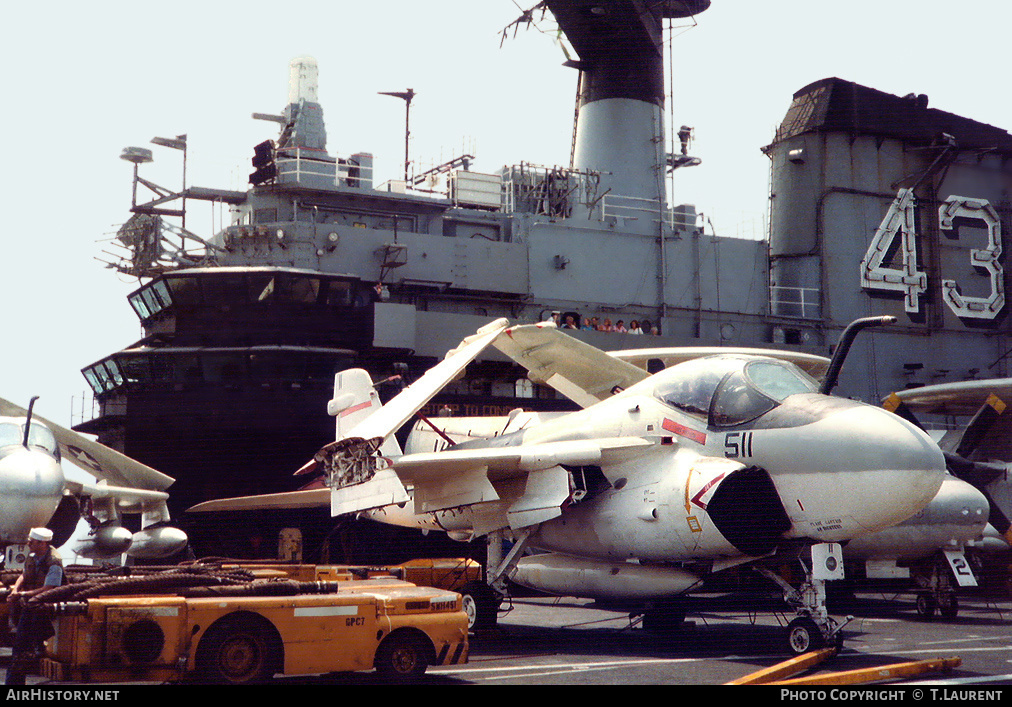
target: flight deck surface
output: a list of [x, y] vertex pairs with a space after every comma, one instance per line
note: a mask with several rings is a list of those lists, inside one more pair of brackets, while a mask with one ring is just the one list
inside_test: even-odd
[[[472, 636], [469, 663], [458, 666], [431, 667], [419, 682], [430, 685], [721, 685], [786, 660], [783, 627], [774, 614], [720, 613], [691, 614], [682, 629], [666, 638], [649, 633], [623, 613], [598, 608], [589, 600], [566, 598], [520, 598], [505, 606], [496, 629]], [[962, 664], [948, 672], [889, 682], [884, 684], [932, 686], [954, 691], [975, 690], [981, 686], [1012, 685], [1012, 600], [990, 601], [962, 596], [957, 619], [925, 621], [918, 618], [912, 595], [861, 594], [855, 604], [844, 608], [856, 617], [846, 628], [843, 650], [815, 672], [837, 672], [931, 659], [958, 656]], [[314, 677], [275, 678], [273, 684], [295, 686], [378, 685], [378, 678], [368, 672]], [[28, 686], [56, 685], [30, 676]], [[5, 672], [9, 650], [3, 650], [0, 673]]]
[[[627, 614], [599, 609], [586, 599], [525, 598], [512, 601], [513, 610], [501, 615], [498, 630], [473, 637], [468, 665], [431, 669], [426, 679], [492, 685], [723, 684], [787, 659], [782, 625], [772, 613], [690, 615], [683, 629], [664, 640], [631, 623]], [[1012, 684], [1012, 601], [990, 602], [962, 597], [959, 617], [950, 621], [923, 621], [917, 617], [912, 596], [863, 595], [847, 610], [856, 616], [845, 629], [844, 650], [824, 666], [825, 673], [959, 655], [962, 665], [947, 673], [900, 681], [895, 684], [935, 684], [953, 686]]]

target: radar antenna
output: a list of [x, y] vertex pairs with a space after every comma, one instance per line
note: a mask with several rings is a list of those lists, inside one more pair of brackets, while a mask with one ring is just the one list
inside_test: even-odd
[[534, 18], [534, 14], [539, 10], [541, 11], [541, 20], [544, 21], [547, 11], [547, 3], [543, 0], [532, 7], [528, 9], [524, 9], [514, 0], [513, 4], [521, 11], [521, 15], [516, 19], [510, 23], [500, 31], [501, 38], [500, 45], [500, 49], [508, 37], [511, 28], [513, 31], [513, 38], [515, 38], [522, 24], [528, 28], [533, 25], [539, 31], [543, 31], [537, 26], [537, 22]]
[[408, 88], [405, 92], [379, 92], [379, 95], [385, 95], [404, 99], [406, 108], [405, 121], [405, 149], [404, 172], [404, 180], [407, 185], [409, 178], [409, 168], [410, 164], [409, 153], [410, 123], [410, 110], [411, 102], [416, 94], [412, 88]]

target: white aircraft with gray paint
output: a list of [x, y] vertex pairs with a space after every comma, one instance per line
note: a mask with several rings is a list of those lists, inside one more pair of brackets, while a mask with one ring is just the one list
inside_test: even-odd
[[[825, 394], [817, 382], [792, 363], [752, 353], [728, 353], [687, 360], [654, 374], [570, 337], [549, 324], [511, 326], [501, 319], [481, 329], [383, 407], [365, 370], [340, 372], [328, 411], [337, 417], [337, 440], [323, 448], [300, 472], [324, 472], [328, 489], [208, 502], [190, 510], [309, 506], [329, 495], [332, 515], [360, 513], [381, 522], [446, 531], [458, 539], [489, 537], [488, 580], [501, 589], [506, 579], [551, 593], [643, 604], [645, 621], [659, 626], [681, 619], [675, 600], [723, 569], [750, 562], [773, 580], [779, 579], [755, 560], [786, 552], [804, 561], [807, 577], [801, 589], [786, 587], [799, 612], [787, 630], [789, 648], [797, 654], [838, 638], [840, 625], [825, 611], [825, 580], [841, 576], [840, 543], [900, 523], [923, 509], [937, 494], [945, 477], [945, 460], [935, 441], [914, 425], [882, 409]], [[554, 387], [583, 408], [573, 413], [542, 414], [516, 411], [506, 418], [437, 419], [416, 424], [402, 454], [393, 434], [491, 344], [526, 368], [532, 381]], [[504, 555], [502, 539], [513, 544]]]
[[[967, 550], [982, 551], [1009, 547], [988, 522], [989, 513], [1006, 532], [1010, 525], [997, 506], [991, 513], [988, 495], [972, 483], [955, 475], [946, 476], [932, 501], [912, 517], [897, 525], [852, 539], [843, 547], [843, 557], [857, 586], [868, 584], [867, 580], [888, 580], [891, 587], [913, 584], [918, 612], [924, 618], [933, 618], [936, 611], [946, 618], [954, 618], [958, 612], [957, 588], [976, 587], [978, 583]], [[937, 407], [943, 394], [951, 406], [954, 393], [962, 394], [960, 412], [966, 415], [976, 411], [995, 390], [1005, 393], [1012, 399], [1012, 380], [977, 382], [975, 395], [970, 395], [966, 384], [935, 386], [905, 391], [888, 399], [883, 407], [894, 413], [902, 399], [909, 408], [925, 409], [930, 405]], [[728, 349], [698, 348], [659, 348], [611, 352], [617, 357], [646, 369], [652, 362], [655, 367], [668, 367], [689, 359], [707, 355], [719, 355]], [[828, 358], [795, 352], [736, 349], [741, 352], [776, 357], [793, 363], [815, 378], [824, 379], [832, 362]], [[1008, 429], [1004, 428], [991, 438], [1009, 440]], [[954, 447], [951, 432], [948, 441], [942, 441], [942, 448]], [[953, 469], [951, 454], [947, 456], [951, 473]], [[1001, 486], [1009, 496], [1009, 485]], [[918, 424], [908, 413], [907, 419]]]
[[[31, 527], [52, 525], [58, 542], [68, 539], [81, 516], [89, 522], [90, 532], [67, 548], [74, 554], [94, 559], [110, 558], [125, 553], [136, 558], [166, 557], [182, 550], [188, 541], [185, 532], [165, 524], [169, 519], [166, 490], [174, 480], [114, 450], [33, 414], [34, 397], [27, 410], [0, 398], [0, 544], [5, 550], [4, 567], [19, 568], [27, 555], [26, 538]], [[97, 479], [96, 483], [74, 480], [66, 476], [60, 462], [65, 458]], [[122, 513], [140, 513], [142, 529], [134, 534], [119, 523]]]
[[[944, 617], [954, 617], [958, 609], [953, 583], [958, 587], [977, 586], [977, 581], [964, 550], [971, 550], [982, 559], [1009, 550], [1012, 539], [1012, 486], [1012, 416], [1006, 415], [1006, 400], [1012, 400], [1012, 378], [974, 380], [917, 387], [892, 394], [883, 401], [883, 407], [924, 428], [918, 417], [930, 418], [936, 427], [927, 431], [939, 443], [953, 477], [946, 480], [939, 495], [947, 498], [942, 511], [935, 509], [935, 520], [944, 515], [947, 520], [937, 523], [927, 532], [934, 503], [909, 521], [885, 533], [887, 537], [905, 542], [907, 547], [920, 547], [921, 555], [906, 554], [903, 567], [884, 559], [881, 551], [884, 541], [877, 547], [869, 542], [875, 536], [854, 540], [847, 550], [868, 559], [868, 572], [883, 577], [900, 576], [908, 567], [917, 587], [917, 610], [924, 618], [932, 618], [937, 610]], [[911, 537], [898, 537], [905, 525], [919, 523], [923, 532], [919, 544]]]

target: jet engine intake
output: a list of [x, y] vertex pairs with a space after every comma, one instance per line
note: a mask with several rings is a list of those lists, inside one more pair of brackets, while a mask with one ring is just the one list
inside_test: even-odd
[[736, 470], [723, 479], [712, 495], [706, 508], [708, 514], [719, 531], [733, 546], [746, 555], [761, 556], [773, 551], [792, 524], [768, 472], [760, 467], [751, 466]]
[[75, 495], [68, 494], [63, 496], [56, 510], [46, 525], [54, 534], [52, 544], [55, 548], [61, 546], [70, 539], [81, 517], [81, 505], [79, 500]]

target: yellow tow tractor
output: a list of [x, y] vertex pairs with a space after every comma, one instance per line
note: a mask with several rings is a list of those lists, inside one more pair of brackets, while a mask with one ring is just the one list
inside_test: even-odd
[[467, 618], [458, 593], [441, 588], [417, 586], [379, 568], [324, 567], [280, 565], [205, 565], [197, 564], [129, 576], [91, 575], [87, 579], [42, 593], [29, 607], [54, 617], [55, 633], [39, 666], [43, 677], [59, 682], [184, 681], [240, 684], [262, 682], [276, 674], [303, 675], [376, 669], [384, 677], [405, 681], [420, 677], [428, 666], [466, 663], [468, 652]]

